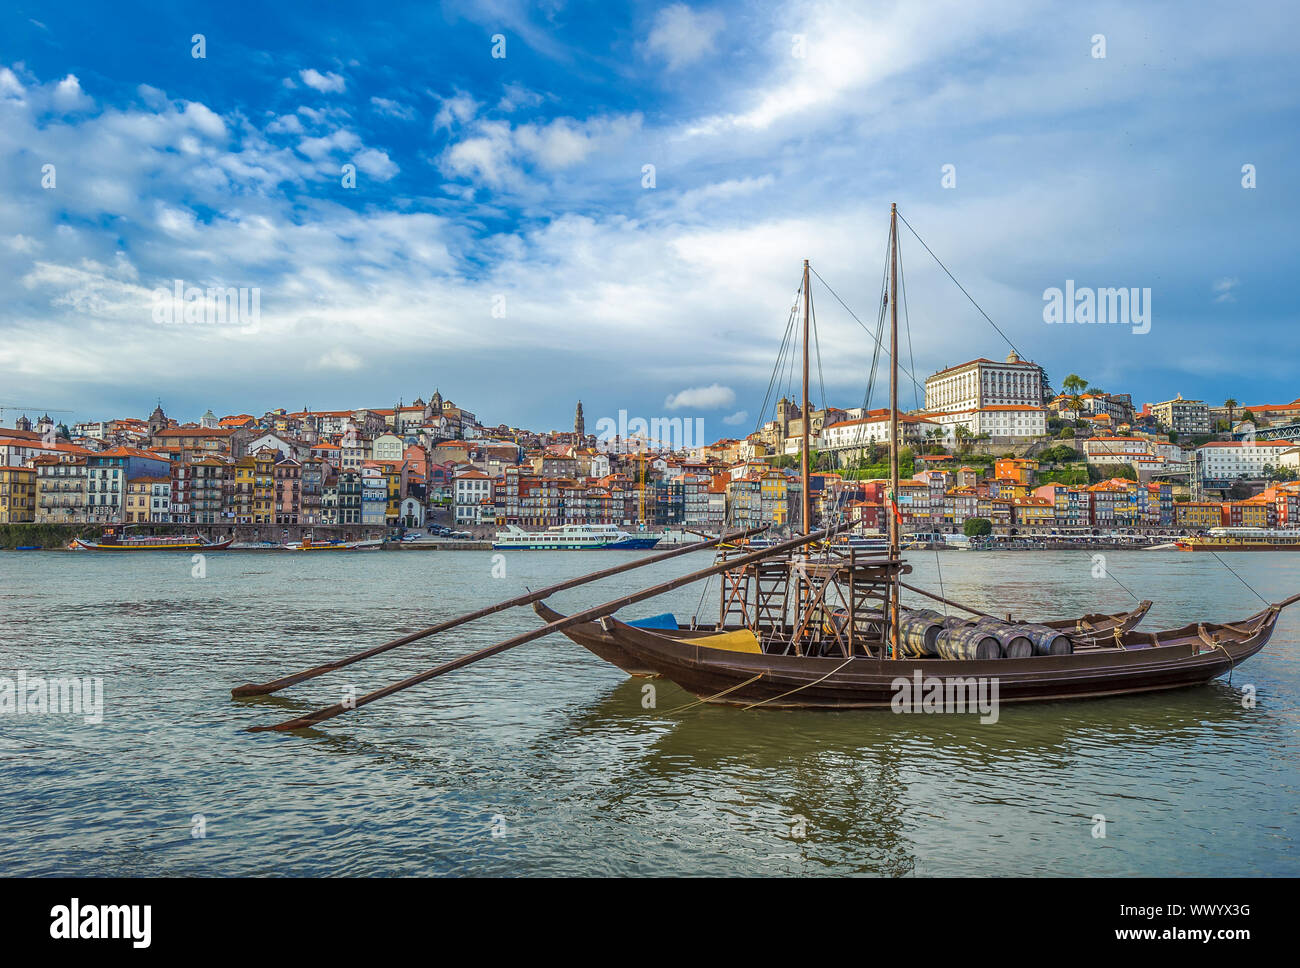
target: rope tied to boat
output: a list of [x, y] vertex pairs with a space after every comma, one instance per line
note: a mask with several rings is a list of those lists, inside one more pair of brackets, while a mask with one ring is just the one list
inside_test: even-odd
[[854, 660], [855, 656], [851, 656], [834, 669], [818, 679], [800, 686], [778, 695], [743, 707], [741, 711], [747, 711], [763, 704], [777, 700], [793, 694], [823, 681], [842, 669]]
[[698, 699], [692, 702], [667, 711], [663, 715], [670, 715], [693, 707], [700, 704], [710, 702], [755, 682], [762, 678], [765, 673], [762, 671], [748, 680], [728, 688], [712, 696]]
[[1197, 629], [1198, 635], [1203, 642], [1211, 647], [1210, 651], [1217, 649], [1223, 652], [1229, 663], [1229, 675], [1228, 684], [1231, 685], [1233, 672], [1235, 667], [1233, 657], [1219, 641], [1206, 632], [1203, 624], [1198, 624]]

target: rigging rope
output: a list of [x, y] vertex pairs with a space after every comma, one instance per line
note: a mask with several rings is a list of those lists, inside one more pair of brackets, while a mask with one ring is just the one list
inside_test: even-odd
[[957, 280], [944, 264], [934, 253], [899, 211], [898, 217], [907, 227], [950, 279], [975, 307], [980, 313], [1017, 355], [1022, 355], [1015, 345]]

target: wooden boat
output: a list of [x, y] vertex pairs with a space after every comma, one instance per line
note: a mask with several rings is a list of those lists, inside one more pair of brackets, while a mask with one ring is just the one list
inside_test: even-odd
[[384, 542], [377, 540], [349, 541], [314, 541], [308, 537], [299, 542], [286, 544], [281, 547], [285, 550], [299, 552], [356, 551], [372, 550], [380, 548]]
[[603, 621], [604, 631], [628, 657], [709, 702], [768, 708], [863, 708], [895, 705], [902, 681], [936, 683], [946, 692], [979, 679], [997, 682], [997, 699], [1003, 702], [1055, 700], [1135, 694], [1204, 684], [1251, 657], [1267, 643], [1282, 609], [1300, 598], [1296, 596], [1234, 623], [1195, 623], [1151, 634], [1128, 630], [1115, 643], [1078, 648], [1070, 655], [1030, 656], [1022, 659], [964, 660], [891, 658], [859, 653], [849, 658], [775, 654], [746, 654], [707, 648], [690, 638], [676, 638], [609, 618]]
[[[718, 629], [744, 628], [752, 637], [747, 647], [715, 647], [715, 640], [694, 630], [642, 628], [608, 615], [564, 628], [566, 634], [601, 657], [635, 674], [658, 673], [707, 701], [747, 706], [850, 708], [894, 705], [902, 682], [935, 683], [942, 690], [984, 682], [995, 683], [997, 701], [1046, 700], [1139, 693], [1204, 683], [1253, 655], [1268, 641], [1280, 611], [1300, 596], [1272, 605], [1239, 623], [1195, 624], [1149, 634], [1133, 630], [1150, 604], [1145, 602], [1133, 615], [1091, 615], [1047, 629], [1013, 625], [1010, 608], [997, 609], [1007, 620], [984, 614], [972, 623], [941, 616], [943, 625], [927, 620], [932, 642], [903, 641], [902, 576], [912, 571], [902, 558], [902, 516], [893, 502], [899, 486], [898, 333], [898, 214], [891, 208], [887, 280], [880, 305], [890, 311], [889, 489], [885, 502], [890, 537], [885, 555], [839, 553], [827, 545], [810, 544], [797, 553], [749, 556], [723, 572]], [[809, 413], [810, 268], [805, 260], [802, 284], [802, 414]], [[808, 420], [804, 419], [801, 455], [802, 526], [806, 535], [811, 524]], [[534, 606], [550, 625], [563, 617], [539, 604]], [[917, 589], [911, 589], [971, 612], [977, 611]], [[1024, 634], [1051, 641], [1041, 649]]]
[[[1132, 611], [1112, 614], [1089, 614], [1078, 619], [1054, 620], [1034, 623], [1067, 632], [1077, 648], [1095, 646], [1112, 641], [1137, 627], [1153, 603], [1145, 601]], [[562, 634], [610, 664], [635, 677], [656, 677], [660, 675], [653, 667], [637, 659], [622, 646], [615, 626], [607, 631], [597, 620], [565, 628]], [[657, 635], [681, 641], [697, 640], [715, 635], [720, 631], [734, 631], [746, 627], [737, 623], [720, 627], [716, 625], [690, 626], [680, 625], [674, 630], [652, 629]], [[566, 616], [547, 605], [545, 601], [536, 601], [532, 606], [537, 615], [547, 624], [562, 620]], [[786, 638], [793, 632], [787, 625]]]
[[[902, 582], [912, 568], [901, 557], [902, 514], [899, 508], [898, 308], [899, 304], [898, 211], [891, 206], [887, 282], [879, 306], [889, 314], [889, 487], [883, 503], [889, 538], [885, 553], [834, 540], [852, 527], [843, 517], [814, 527], [810, 495], [809, 342], [812, 316], [809, 263], [802, 268], [801, 512], [789, 522], [801, 533], [789, 538], [756, 538], [759, 527], [627, 563], [478, 609], [361, 652], [260, 684], [248, 683], [231, 690], [235, 699], [266, 695], [508, 608], [531, 603], [546, 623], [361, 695], [254, 731], [305, 729], [559, 631], [630, 674], [659, 674], [709, 702], [765, 708], [897, 708], [902, 687], [910, 682], [943, 700], [991, 687], [992, 703], [1142, 694], [1202, 684], [1234, 668], [1266, 645], [1282, 610], [1300, 600], [1298, 594], [1234, 623], [1194, 623], [1150, 634], [1134, 630], [1151, 604], [1145, 601], [1132, 611], [1025, 625], [1012, 619], [1016, 606], [995, 609], [1005, 620]], [[711, 566], [562, 616], [543, 603], [548, 595], [709, 546], [722, 551]], [[613, 617], [622, 609], [713, 577], [720, 578], [718, 619], [712, 627], [641, 628]], [[913, 614], [904, 630], [903, 588], [979, 618], [970, 621], [935, 612], [918, 627]], [[782, 347], [794, 349], [795, 303]], [[783, 370], [778, 356], [773, 379]]]
[[207, 551], [220, 551], [228, 549], [234, 538], [214, 542], [200, 536], [123, 536], [106, 532], [100, 542], [93, 542], [74, 537], [69, 547], [73, 550], [108, 552], [176, 551], [182, 552]]

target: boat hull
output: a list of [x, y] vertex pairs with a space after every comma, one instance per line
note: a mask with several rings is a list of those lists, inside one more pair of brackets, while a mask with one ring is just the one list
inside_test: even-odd
[[1193, 539], [1176, 541], [1175, 546], [1179, 551], [1198, 552], [1252, 552], [1256, 551], [1271, 552], [1287, 551], [1292, 552], [1300, 551], [1300, 544], [1273, 544], [1265, 542], [1252, 543], [1244, 542], [1224, 543], [1202, 542]]
[[649, 538], [634, 537], [614, 541], [558, 544], [540, 540], [533, 542], [524, 541], [518, 542], [493, 542], [493, 550], [587, 551], [598, 550], [646, 550], [655, 548], [661, 539], [659, 537]]
[[1134, 694], [1199, 685], [1212, 680], [1259, 651], [1271, 635], [1279, 609], [1275, 605], [1232, 628], [1224, 625], [1191, 626], [1152, 634], [1129, 632], [1124, 637], [1124, 648], [1090, 649], [1070, 654], [984, 660], [829, 658], [725, 653], [685, 640], [678, 640], [610, 619], [606, 623], [621, 648], [635, 661], [654, 670], [707, 702], [765, 708], [877, 708], [895, 705], [901, 681], [938, 681], [946, 687], [976, 680], [997, 681], [998, 702], [1048, 701]]
[[189, 552], [202, 551], [221, 551], [227, 549], [233, 542], [233, 538], [221, 542], [205, 543], [199, 542], [158, 545], [118, 545], [90, 542], [77, 538], [72, 541], [75, 549], [100, 552], [134, 552], [157, 551]]
[[[582, 623], [564, 630], [563, 634], [595, 655], [632, 676], [653, 678], [662, 675], [653, 665], [639, 659], [628, 651], [620, 641], [617, 631], [619, 627], [631, 627], [611, 619], [606, 621], [607, 629], [597, 622]], [[1057, 620], [1040, 623], [1067, 632], [1077, 643], [1092, 645], [1113, 641], [1116, 633], [1123, 635], [1137, 626], [1151, 606], [1150, 601], [1144, 601], [1133, 612], [1113, 614], [1091, 614], [1075, 620]], [[661, 631], [659, 635], [684, 641], [717, 633], [717, 626], [709, 625], [692, 629], [679, 627], [677, 631]], [[533, 603], [534, 612], [547, 624], [566, 617], [540, 601]]]

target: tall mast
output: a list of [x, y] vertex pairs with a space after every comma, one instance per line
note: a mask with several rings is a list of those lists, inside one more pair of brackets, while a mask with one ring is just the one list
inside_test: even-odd
[[[892, 506], [889, 510], [889, 554], [891, 561], [899, 556], [900, 546], [898, 497], [899, 479], [898, 446], [898, 269], [897, 217], [896, 203], [891, 203], [890, 230], [890, 279], [888, 296], [890, 304], [890, 500]], [[898, 657], [899, 592], [898, 576], [895, 571], [890, 597], [890, 628], [893, 658]]]
[[809, 394], [808, 390], [809, 378], [810, 291], [809, 278], [809, 262], [805, 259], [803, 263], [803, 341], [801, 414], [802, 418], [801, 489], [802, 511], [802, 529], [804, 534], [811, 534], [810, 501], [810, 471], [809, 462], [810, 428]]

